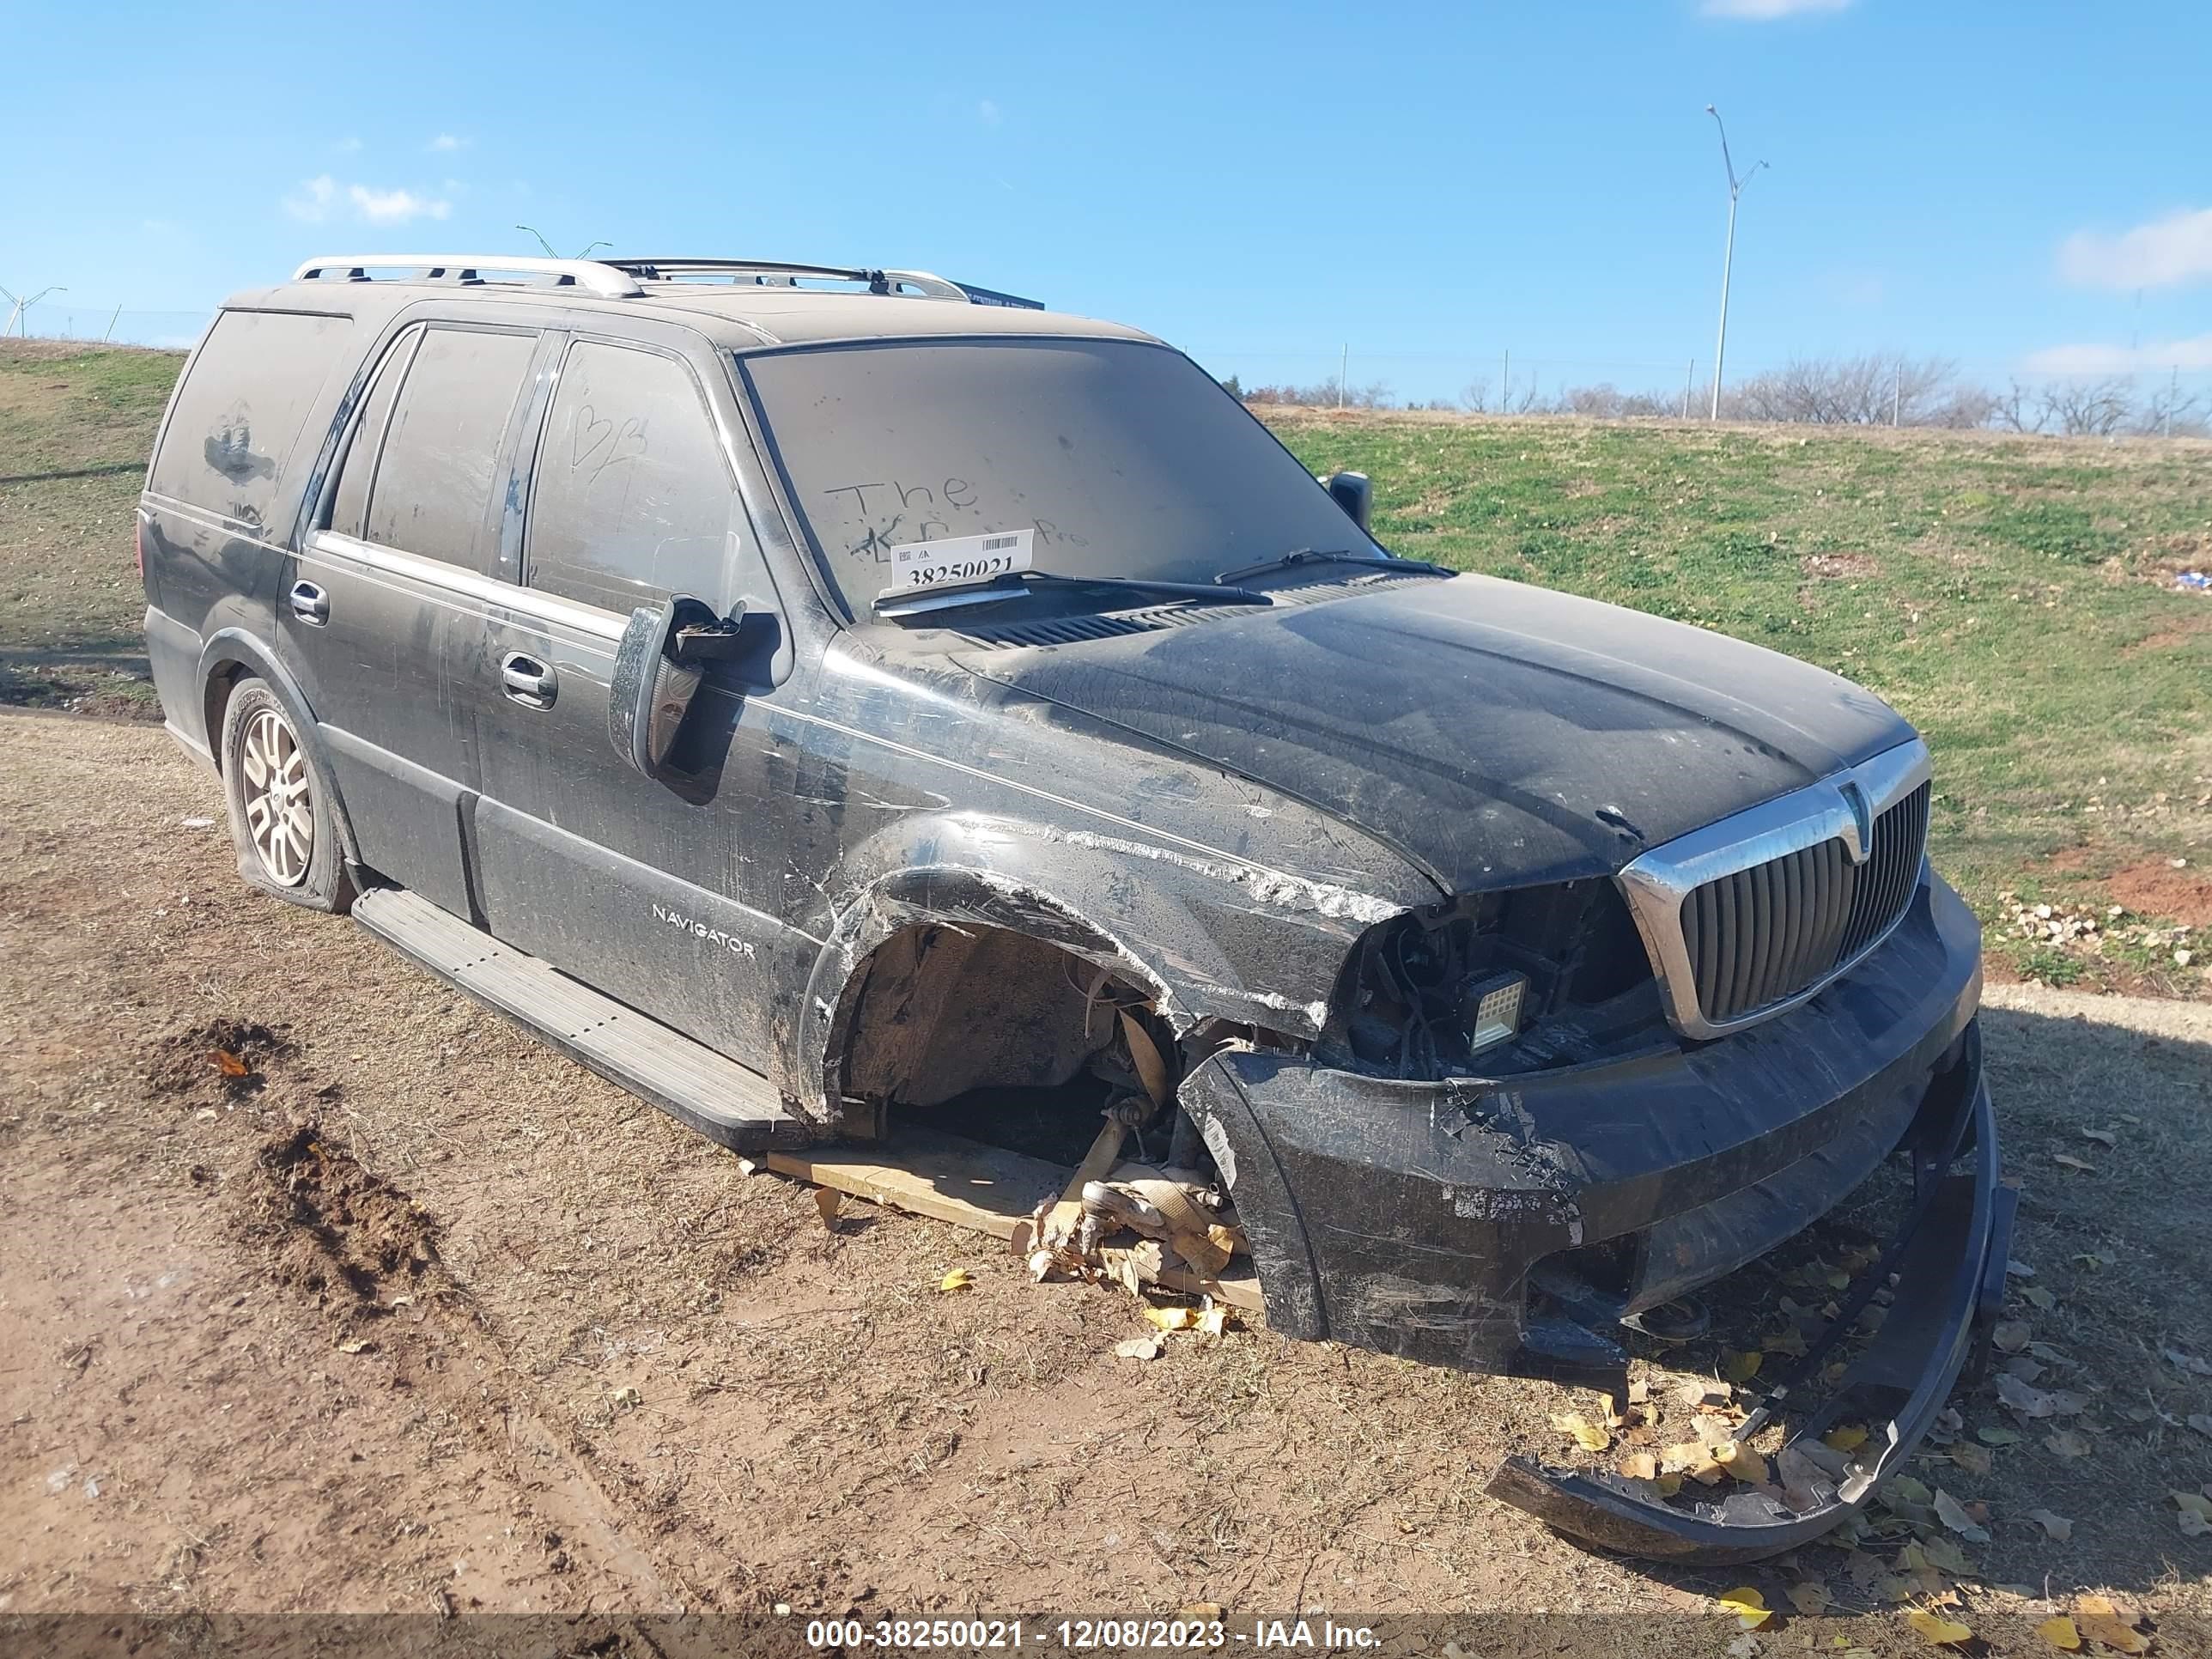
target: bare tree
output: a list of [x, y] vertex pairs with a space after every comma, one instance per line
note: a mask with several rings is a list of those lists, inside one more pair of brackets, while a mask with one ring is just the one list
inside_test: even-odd
[[2129, 380], [2119, 376], [2092, 380], [2053, 380], [2042, 387], [2038, 395], [2049, 426], [2067, 435], [2111, 436], [2126, 422], [2134, 407], [2133, 390]]
[[1844, 358], [1799, 358], [1736, 385], [1726, 396], [1723, 410], [1740, 419], [1825, 424], [1954, 424], [1959, 412], [1955, 405], [1955, 364], [1938, 357], [1916, 359], [1897, 353], [1877, 353]]

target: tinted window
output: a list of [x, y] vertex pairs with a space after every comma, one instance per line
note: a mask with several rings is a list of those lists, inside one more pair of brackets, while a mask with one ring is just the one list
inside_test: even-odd
[[313, 457], [294, 459], [301, 428], [325, 380], [343, 359], [355, 325], [349, 318], [277, 313], [229, 311], [216, 319], [175, 399], [149, 482], [153, 490], [265, 529], [284, 479], [311, 466]]
[[1179, 352], [1134, 341], [1054, 339], [991, 343], [899, 343], [748, 354], [742, 359], [794, 498], [830, 571], [858, 612], [890, 582], [892, 547], [1032, 529], [1034, 567], [1068, 575], [1138, 577], [1204, 583], [1224, 570], [1300, 550], [1376, 551], [1303, 466], [1209, 376]]
[[344, 535], [360, 537], [369, 486], [397, 389], [405, 369], [417, 337], [410, 331], [388, 351], [364, 402], [339, 468], [338, 482], [327, 527]]
[[646, 351], [581, 341], [571, 348], [562, 369], [538, 458], [527, 530], [527, 580], [532, 587], [618, 612], [678, 592], [692, 594], [720, 609], [724, 599], [726, 536], [730, 527], [732, 485], [715, 428], [691, 371], [678, 361]]
[[398, 394], [370, 491], [362, 535], [368, 541], [476, 569], [485, 570], [483, 532], [493, 493], [493, 477], [505, 431], [536, 346], [536, 336], [434, 327], [426, 331]]

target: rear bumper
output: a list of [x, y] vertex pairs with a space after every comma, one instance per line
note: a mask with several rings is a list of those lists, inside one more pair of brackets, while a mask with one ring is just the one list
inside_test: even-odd
[[[1802, 1231], [1852, 1191], [1893, 1151], [1971, 1113], [1975, 1177], [1962, 1187], [1945, 1172], [1910, 1246], [1910, 1274], [1927, 1292], [1898, 1301], [1879, 1344], [1861, 1362], [1911, 1396], [1869, 1403], [1873, 1374], [1852, 1383], [1862, 1414], [1890, 1423], [1905, 1449], [1923, 1431], [1966, 1358], [1978, 1284], [2009, 1207], [1994, 1187], [1995, 1144], [1973, 1021], [1980, 991], [1979, 924], [1948, 885], [1931, 877], [1889, 940], [1847, 976], [1797, 1010], [1718, 1042], [1603, 1065], [1516, 1078], [1406, 1084], [1328, 1069], [1280, 1055], [1224, 1051], [1194, 1070], [1182, 1091], [1231, 1188], [1259, 1268], [1271, 1326], [1294, 1336], [1336, 1339], [1432, 1364], [1493, 1371], [1620, 1365], [1618, 1323], [1735, 1268]], [[1869, 1485], [1838, 1471], [1831, 1496], [1806, 1515], [1717, 1518], [1646, 1503], [1632, 1488], [1527, 1466], [1502, 1472], [1497, 1492], [1566, 1530], [1613, 1547], [1726, 1559], [1766, 1554], [1832, 1525]], [[1746, 1538], [1752, 1525], [1780, 1528], [1780, 1541]]]

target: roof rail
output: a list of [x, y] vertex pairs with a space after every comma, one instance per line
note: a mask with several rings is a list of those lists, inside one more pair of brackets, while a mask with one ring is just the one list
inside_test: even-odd
[[929, 272], [902, 269], [854, 268], [778, 261], [725, 258], [610, 258], [600, 263], [643, 281], [703, 276], [723, 277], [741, 284], [794, 288], [805, 279], [862, 283], [871, 293], [890, 295], [901, 295], [965, 303], [1043, 310], [1042, 301], [947, 279]]
[[368, 281], [371, 270], [404, 270], [417, 272], [424, 282], [473, 284], [487, 281], [486, 272], [552, 277], [554, 286], [578, 288], [595, 295], [613, 298], [639, 298], [642, 292], [633, 276], [607, 262], [505, 255], [376, 254], [319, 257], [303, 263], [293, 274], [295, 282], [335, 278], [344, 281]]

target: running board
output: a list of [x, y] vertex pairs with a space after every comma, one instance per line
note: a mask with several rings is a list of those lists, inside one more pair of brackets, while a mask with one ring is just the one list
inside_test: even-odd
[[351, 913], [360, 925], [448, 983], [587, 1068], [659, 1108], [720, 1145], [740, 1152], [802, 1147], [812, 1139], [807, 1124], [787, 1110], [779, 1093], [765, 1077], [553, 969], [540, 959], [504, 945], [411, 891], [379, 887], [359, 894]]

